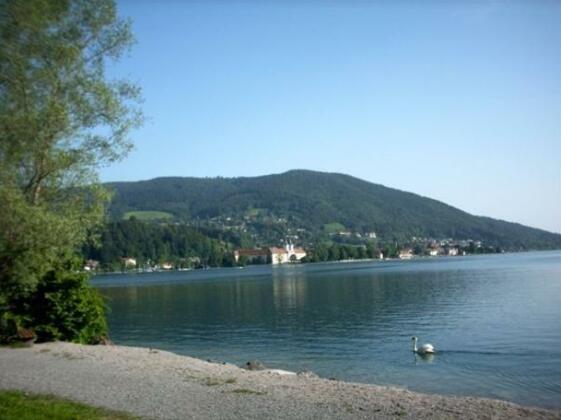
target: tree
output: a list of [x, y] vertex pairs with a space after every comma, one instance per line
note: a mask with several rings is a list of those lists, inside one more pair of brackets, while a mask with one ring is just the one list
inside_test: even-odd
[[133, 41], [129, 22], [118, 18], [113, 0], [8, 0], [0, 2], [0, 215], [0, 328], [6, 329], [7, 319], [22, 324], [33, 324], [28, 307], [39, 289], [48, 289], [41, 284], [55, 277], [60, 284], [73, 275], [61, 275], [60, 270], [73, 271], [74, 264], [68, 263], [85, 242], [95, 238], [92, 234], [102, 221], [109, 194], [98, 184], [97, 169], [126, 155], [131, 146], [128, 136], [130, 130], [141, 122], [141, 113], [138, 107], [140, 89], [127, 81], [106, 79], [105, 66], [107, 61], [117, 59], [127, 50]]
[[341, 258], [340, 254], [340, 250], [338, 245], [336, 244], [334, 244], [329, 248], [328, 253], [328, 259], [331, 261], [336, 261], [340, 259]]
[[362, 246], [359, 246], [357, 249], [357, 258], [359, 259], [363, 259], [368, 258], [367, 256], [366, 247]]
[[424, 255], [426, 252], [426, 248], [419, 244], [416, 244], [413, 249], [413, 254], [416, 255]]
[[313, 250], [312, 257], [313, 262], [318, 262], [327, 261], [329, 257], [328, 250], [327, 246], [326, 245], [322, 243], [318, 243]]

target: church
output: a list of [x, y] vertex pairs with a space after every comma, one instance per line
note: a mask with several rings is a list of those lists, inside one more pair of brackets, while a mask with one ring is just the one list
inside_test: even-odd
[[235, 261], [238, 262], [241, 257], [245, 257], [249, 263], [253, 264], [258, 263], [265, 263], [269, 262], [274, 265], [288, 263], [296, 263], [306, 256], [306, 251], [302, 248], [295, 248], [292, 243], [287, 242], [284, 248], [274, 247], [255, 249], [239, 249], [234, 252]]
[[299, 261], [306, 256], [306, 251], [302, 248], [295, 248], [293, 244], [287, 242], [284, 248], [280, 248], [274, 247], [269, 248], [269, 252], [271, 256], [271, 264], [295, 263]]

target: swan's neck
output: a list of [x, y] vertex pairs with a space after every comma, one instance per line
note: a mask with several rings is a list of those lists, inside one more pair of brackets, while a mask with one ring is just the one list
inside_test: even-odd
[[412, 340], [413, 342], [413, 351], [416, 352], [418, 351], [417, 344], [417, 339]]

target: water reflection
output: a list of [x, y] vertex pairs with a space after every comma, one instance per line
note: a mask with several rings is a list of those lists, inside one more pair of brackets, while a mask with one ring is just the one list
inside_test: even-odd
[[274, 304], [277, 311], [281, 311], [291, 310], [305, 305], [307, 300], [307, 285], [305, 273], [301, 272], [297, 273], [283, 270], [283, 268], [279, 268], [272, 271], [272, 288]]
[[433, 363], [435, 360], [435, 355], [433, 354], [420, 354], [414, 353], [414, 362], [415, 364], [422, 363]]

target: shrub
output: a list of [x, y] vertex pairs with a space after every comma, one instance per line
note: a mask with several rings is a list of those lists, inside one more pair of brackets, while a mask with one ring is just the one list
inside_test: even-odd
[[99, 294], [89, 283], [89, 275], [77, 271], [77, 261], [71, 261], [48, 272], [39, 282], [35, 291], [27, 296], [19, 298], [13, 302], [9, 310], [2, 314], [0, 325], [0, 338], [7, 342], [18, 338], [12, 334], [20, 328], [31, 328], [35, 332], [38, 341], [50, 341], [54, 340], [71, 341], [86, 344], [96, 344], [102, 342], [107, 336], [107, 324], [105, 318], [105, 306], [102, 298]]

